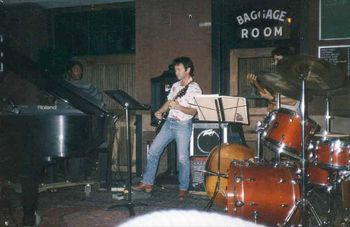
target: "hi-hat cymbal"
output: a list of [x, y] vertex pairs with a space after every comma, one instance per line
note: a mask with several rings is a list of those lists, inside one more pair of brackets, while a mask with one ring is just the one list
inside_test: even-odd
[[[257, 73], [256, 73], [259, 83], [266, 88], [271, 91], [271, 90], [277, 93], [277, 92], [283, 95], [296, 100], [301, 100], [301, 85], [299, 85], [292, 83], [288, 80], [287, 80], [282, 76], [276, 73], [266, 72], [259, 72]], [[308, 99], [310, 100], [313, 98], [310, 96], [308, 96]]]
[[284, 79], [289, 81], [295, 84], [301, 83], [300, 74], [303, 74], [305, 77], [305, 86], [307, 89], [320, 90], [326, 90], [335, 89], [340, 87], [344, 84], [345, 77], [344, 73], [339, 68], [332, 64], [324, 60], [309, 56], [299, 55], [301, 56], [292, 56], [284, 58], [278, 62], [277, 67], [277, 71]]

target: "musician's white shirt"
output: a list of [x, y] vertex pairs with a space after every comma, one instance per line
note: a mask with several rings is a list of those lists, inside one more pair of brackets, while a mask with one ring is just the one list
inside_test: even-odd
[[[202, 93], [202, 91], [198, 84], [199, 83], [193, 82], [191, 82], [185, 95], [180, 98], [179, 98], [175, 101], [178, 101], [180, 105], [184, 106], [185, 107], [190, 107], [190, 103], [195, 103], [194, 98], [195, 96], [203, 94]], [[175, 119], [179, 121], [185, 121], [189, 120], [194, 116], [186, 114], [178, 110], [172, 109], [170, 109], [168, 117], [174, 119]], [[168, 100], [173, 100], [173, 98], [177, 95], [179, 91], [185, 87], [186, 86], [181, 86], [180, 80], [172, 85], [171, 89], [168, 96]], [[192, 81], [192, 77], [191, 80]]]
[[[295, 105], [291, 105], [283, 104], [281, 102], [281, 108], [283, 108], [291, 110], [299, 114], [300, 114], [300, 101], [296, 100], [296, 101]], [[282, 95], [280, 96], [282, 100], [283, 97], [287, 97]]]

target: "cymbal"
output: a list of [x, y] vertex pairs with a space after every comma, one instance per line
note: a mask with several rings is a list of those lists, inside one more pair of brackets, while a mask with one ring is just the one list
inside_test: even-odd
[[[268, 72], [260, 72], [256, 73], [259, 83], [263, 85], [265, 87], [270, 91], [274, 91], [275, 93], [279, 93], [290, 98], [292, 98], [296, 100], [301, 100], [301, 85], [291, 83], [291, 82], [287, 80], [282, 76], [280, 74]], [[313, 98], [310, 96], [307, 97], [311, 100]]]
[[344, 84], [345, 77], [344, 73], [339, 68], [332, 64], [322, 59], [320, 59], [310, 56], [301, 55], [299, 56], [292, 56], [284, 58], [278, 62], [277, 67], [277, 71], [284, 79], [289, 81], [294, 84], [298, 84], [301, 83], [300, 74], [304, 74], [305, 78], [305, 89], [322, 90], [326, 90], [335, 89], [340, 87]]
[[350, 137], [350, 135], [348, 134], [341, 133], [337, 133], [331, 132], [333, 133], [321, 134], [315, 134], [314, 137], [332, 138], [346, 138]]
[[339, 88], [331, 90], [324, 91], [318, 90], [319, 91], [313, 90], [312, 93], [313, 95], [318, 96], [329, 96], [327, 97], [333, 96], [337, 96], [346, 95], [350, 94], [350, 79], [346, 79], [343, 86]]

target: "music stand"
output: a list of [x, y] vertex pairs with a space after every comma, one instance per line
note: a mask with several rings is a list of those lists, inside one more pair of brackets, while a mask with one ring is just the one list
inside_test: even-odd
[[[219, 129], [221, 128], [222, 123], [226, 122], [235, 123], [239, 123], [248, 124], [248, 119], [246, 99], [242, 97], [223, 96], [215, 95], [199, 95], [194, 98], [195, 103], [191, 103], [190, 105], [197, 109], [199, 120], [210, 121], [215, 121], [219, 123]], [[214, 192], [210, 200], [205, 208], [208, 210], [210, 209], [219, 191], [220, 182], [222, 176], [220, 167], [221, 157], [221, 153], [222, 135], [221, 130], [219, 130], [219, 137], [218, 158], [217, 169], [218, 167], [218, 172], [216, 173], [209, 171], [206, 173], [217, 176], [217, 180]]]
[[[107, 95], [116, 101], [124, 108], [125, 112], [126, 134], [126, 140], [127, 162], [127, 167], [128, 177], [127, 184], [128, 196], [128, 200], [126, 204], [119, 204], [113, 205], [107, 208], [107, 210], [114, 210], [115, 208], [124, 207], [128, 208], [129, 212], [129, 216], [135, 216], [134, 207], [137, 205], [132, 202], [132, 194], [131, 190], [132, 180], [132, 169], [131, 162], [132, 156], [130, 138], [130, 129], [129, 110], [146, 110], [150, 109], [141, 104], [132, 97], [129, 94], [122, 90], [108, 90], [104, 91]], [[144, 206], [147, 204], [139, 204], [138, 205]]]
[[249, 124], [247, 108], [246, 99], [242, 97], [223, 96], [215, 95], [199, 95], [194, 97], [195, 103], [189, 104], [193, 107], [197, 109], [198, 115], [200, 121], [212, 121], [216, 122], [219, 121], [235, 123]]

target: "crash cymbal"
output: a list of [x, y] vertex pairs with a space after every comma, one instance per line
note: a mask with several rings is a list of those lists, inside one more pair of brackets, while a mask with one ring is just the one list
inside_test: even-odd
[[[279, 93], [290, 98], [292, 98], [296, 100], [301, 100], [301, 85], [296, 84], [292, 83], [288, 80], [287, 80], [279, 74], [275, 73], [265, 72], [259, 72], [257, 73], [256, 73], [259, 83], [270, 91], [274, 91], [274, 93]], [[312, 96], [308, 96], [308, 100], [312, 100]]]
[[314, 90], [312, 92], [313, 95], [318, 96], [329, 96], [327, 97], [336, 96], [346, 95], [350, 94], [350, 79], [346, 79], [344, 83], [344, 85], [339, 88], [325, 91], [319, 90], [318, 91]]
[[309, 56], [299, 55], [301, 56], [292, 56], [284, 58], [278, 62], [277, 67], [277, 71], [284, 79], [289, 81], [295, 84], [301, 83], [300, 74], [304, 74], [305, 78], [305, 85], [306, 89], [321, 90], [326, 90], [335, 89], [340, 87], [344, 84], [345, 77], [344, 73], [339, 68], [332, 64], [324, 60]]

